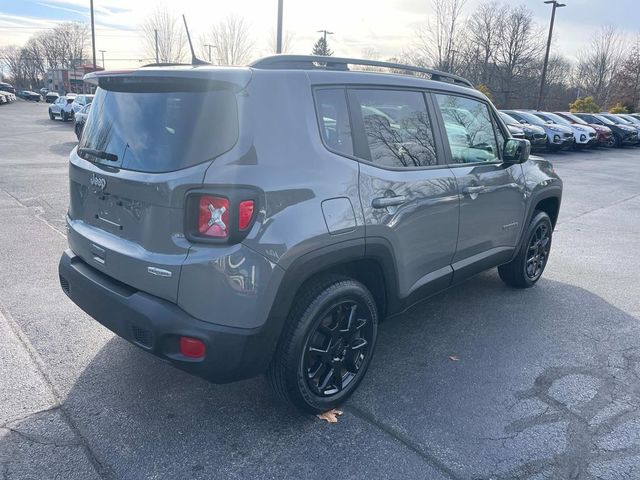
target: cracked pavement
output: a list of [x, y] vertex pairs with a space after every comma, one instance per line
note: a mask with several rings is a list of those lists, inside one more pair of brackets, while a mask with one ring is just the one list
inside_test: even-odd
[[66, 156], [75, 144], [71, 125], [47, 119], [46, 105], [20, 101], [0, 107], [5, 142], [0, 149], [0, 473], [0, 479], [37, 479], [274, 478], [327, 478], [327, 462], [339, 478], [509, 479], [640, 479], [640, 256], [640, 148], [549, 155], [566, 186], [548, 268], [538, 286], [525, 291], [508, 289], [492, 270], [434, 297], [381, 325], [376, 353], [370, 371], [337, 424], [327, 424], [279, 405], [262, 377], [229, 385], [213, 385], [177, 370], [116, 337], [76, 308], [58, 287], [57, 262], [65, 246], [64, 223], [67, 201]]

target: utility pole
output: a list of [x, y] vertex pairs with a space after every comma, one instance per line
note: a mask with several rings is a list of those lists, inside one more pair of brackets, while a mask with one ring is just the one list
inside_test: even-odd
[[95, 37], [94, 14], [93, 0], [90, 0], [90, 18], [91, 24], [92, 46], [92, 50], [93, 68], [95, 69], [97, 68], [96, 61], [96, 54]]
[[104, 70], [105, 66], [104, 53], [107, 51], [105, 50], [99, 50], [100, 53], [101, 51], [102, 61], [102, 67]]
[[543, 3], [553, 5], [552, 10], [552, 14], [550, 24], [547, 44], [543, 67], [541, 82], [537, 105], [537, 110], [541, 110], [543, 103], [544, 86], [545, 88], [547, 70], [553, 31], [554, 26], [556, 9], [567, 6], [566, 4], [560, 3], [556, 0], [547, 0]]
[[335, 33], [333, 32], [327, 31], [326, 29], [324, 30], [320, 30], [316, 31], [319, 33], [323, 33], [324, 37], [324, 42], [326, 47], [327, 41], [327, 35], [331, 35]]
[[159, 60], [158, 40], [158, 30], [156, 29], [154, 29], [155, 37], [155, 44], [156, 62], [157, 64], [160, 63]]
[[212, 62], [211, 49], [213, 47], [217, 48], [217, 46], [216, 45], [206, 44], [203, 46], [208, 47], [208, 60], [210, 64]]
[[277, 25], [276, 48], [276, 53], [278, 54], [282, 53], [282, 40], [283, 34], [282, 30], [283, 22], [283, 0], [278, 0], [278, 8]]

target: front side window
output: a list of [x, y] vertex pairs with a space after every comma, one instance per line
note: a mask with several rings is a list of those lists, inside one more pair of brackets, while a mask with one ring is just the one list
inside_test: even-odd
[[423, 94], [419, 92], [394, 90], [377, 90], [354, 89], [349, 92], [353, 96], [360, 114], [369, 151], [364, 153], [365, 159], [383, 167], [397, 168], [410, 167], [420, 167], [437, 165], [437, 158], [434, 137]]
[[318, 119], [322, 138], [325, 144], [329, 149], [341, 154], [353, 155], [353, 144], [345, 91], [344, 88], [318, 89], [315, 94]]
[[441, 111], [448, 140], [450, 146], [453, 163], [499, 162], [500, 155], [491, 114], [488, 105], [482, 102], [468, 98], [452, 95], [436, 94], [437, 103]]

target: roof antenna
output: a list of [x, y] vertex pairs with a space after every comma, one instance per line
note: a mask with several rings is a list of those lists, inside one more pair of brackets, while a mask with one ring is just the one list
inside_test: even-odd
[[192, 56], [192, 64], [195, 65], [204, 65], [209, 64], [209, 63], [199, 59], [196, 57], [195, 53], [188, 28], [188, 27], [185, 15], [184, 14], [182, 15], [188, 40]]

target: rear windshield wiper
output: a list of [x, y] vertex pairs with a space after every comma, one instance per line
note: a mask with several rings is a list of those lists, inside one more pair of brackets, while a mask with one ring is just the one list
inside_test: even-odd
[[98, 158], [104, 159], [108, 161], [118, 161], [118, 156], [114, 154], [101, 150], [94, 149], [90, 148], [79, 148], [77, 153], [81, 155], [88, 154]]

